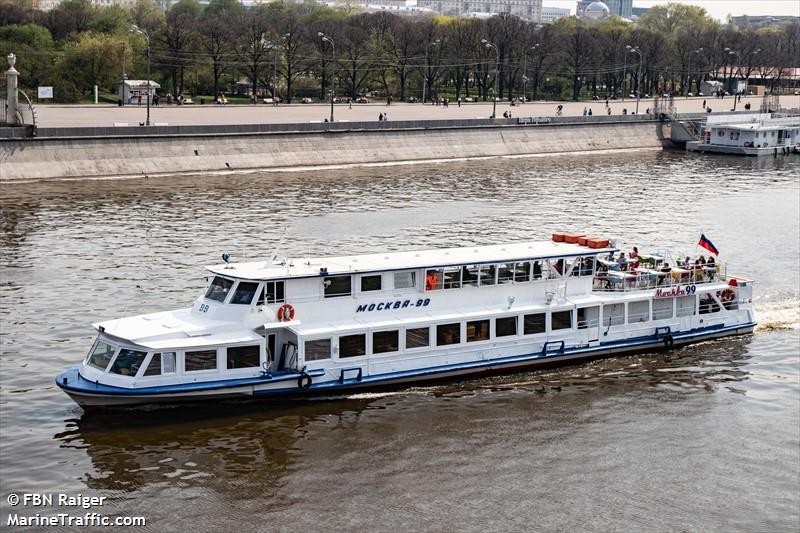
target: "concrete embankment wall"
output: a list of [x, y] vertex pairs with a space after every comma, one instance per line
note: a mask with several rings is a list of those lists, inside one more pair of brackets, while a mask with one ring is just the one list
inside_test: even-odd
[[454, 126], [405, 127], [397, 123], [310, 125], [297, 125], [311, 131], [273, 131], [253, 132], [195, 133], [197, 126], [184, 128], [178, 133], [139, 129], [130, 132], [114, 130], [109, 133], [92, 130], [89, 135], [76, 135], [76, 130], [39, 132], [46, 134], [33, 138], [0, 140], [0, 181], [165, 174], [245, 169], [299, 167], [410, 161], [472, 157], [484, 157], [661, 147], [661, 123], [637, 116], [635, 120], [613, 121], [582, 121], [542, 124], [520, 124], [513, 121], [496, 121], [488, 125], [480, 123]]

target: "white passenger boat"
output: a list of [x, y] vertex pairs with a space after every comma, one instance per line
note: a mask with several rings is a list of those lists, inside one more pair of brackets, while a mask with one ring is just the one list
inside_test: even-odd
[[752, 281], [728, 275], [724, 263], [714, 262], [678, 269], [666, 254], [641, 255], [624, 266], [610, 258], [620, 252], [606, 239], [556, 233], [551, 241], [333, 257], [301, 258], [211, 266], [208, 287], [189, 308], [112, 320], [94, 324], [99, 333], [84, 362], [57, 375], [56, 383], [81, 406], [109, 406], [237, 397], [242, 398], [297, 396], [390, 386], [490, 372], [502, 372], [545, 364], [560, 364], [625, 353], [671, 348], [688, 343], [753, 332]]
[[785, 154], [798, 151], [800, 147], [800, 116], [776, 117], [768, 113], [731, 116], [708, 117], [700, 140], [687, 142], [686, 147], [688, 151], [707, 152], [754, 156]]

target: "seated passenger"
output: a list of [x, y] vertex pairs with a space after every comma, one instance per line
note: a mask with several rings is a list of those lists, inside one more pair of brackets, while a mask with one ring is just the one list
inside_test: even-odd
[[638, 253], [638, 249], [635, 245], [633, 248], [633, 251], [629, 253], [629, 258], [632, 259], [637, 259], [639, 254]]
[[434, 271], [428, 271], [426, 278], [426, 290], [430, 291], [431, 290], [435, 290], [437, 287], [437, 278]]
[[687, 268], [686, 269], [690, 268], [691, 264], [690, 257], [688, 256], [686, 256], [682, 263], [683, 268]]
[[698, 258], [693, 265], [693, 274], [695, 281], [702, 281], [704, 273], [703, 266]]
[[620, 252], [618, 262], [620, 266], [620, 269], [623, 271], [627, 270], [628, 262], [626, 258], [626, 256], [624, 252]]

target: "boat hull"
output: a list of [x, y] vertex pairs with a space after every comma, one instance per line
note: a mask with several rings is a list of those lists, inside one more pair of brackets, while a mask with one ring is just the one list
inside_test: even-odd
[[545, 352], [393, 373], [337, 380], [314, 382], [312, 373], [310, 386], [302, 387], [309, 381], [301, 373], [289, 373], [279, 376], [269, 376], [259, 379], [240, 380], [193, 385], [191, 390], [169, 387], [153, 388], [143, 391], [113, 387], [102, 387], [81, 377], [77, 367], [65, 371], [56, 378], [56, 384], [84, 409], [128, 407], [146, 405], [167, 405], [182, 402], [197, 402], [230, 399], [252, 400], [257, 399], [299, 398], [323, 394], [338, 394], [356, 390], [396, 388], [426, 382], [458, 379], [479, 375], [509, 373], [525, 369], [569, 365], [596, 359], [672, 348], [725, 337], [752, 333], [757, 324], [753, 322], [718, 328], [708, 328], [685, 333], [675, 332], [666, 337], [657, 335], [598, 345], [572, 348], [556, 352]]

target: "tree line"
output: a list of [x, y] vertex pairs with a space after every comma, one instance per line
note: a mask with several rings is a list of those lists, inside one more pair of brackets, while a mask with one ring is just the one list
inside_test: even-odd
[[312, 3], [272, 2], [245, 9], [237, 0], [212, 0], [204, 7], [195, 0], [181, 0], [164, 13], [152, 0], [140, 0], [130, 8], [115, 5], [94, 8], [89, 0], [65, 0], [49, 13], [27, 8], [23, 0], [0, 0], [0, 45], [6, 53], [17, 53], [22, 87], [53, 86], [56, 100], [70, 103], [90, 95], [95, 85], [110, 93], [123, 76], [144, 80], [148, 45], [154, 80], [162, 84], [161, 94], [214, 95], [235, 91], [237, 82], [247, 83], [249, 94], [280, 97], [289, 102], [303, 95], [326, 99], [332, 84], [336, 94], [354, 98], [370, 90], [402, 101], [446, 95], [452, 98], [548, 99], [611, 98], [640, 90], [645, 94], [698, 92], [702, 79], [750, 78], [771, 89], [798, 82], [790, 73], [800, 65], [800, 23], [794, 22], [775, 28], [736, 27], [718, 23], [700, 7], [676, 4], [654, 7], [634, 23], [617, 18], [591, 22], [568, 16], [546, 26], [503, 14], [484, 19], [424, 15], [402, 16], [387, 12], [365, 12], [350, 7], [334, 8]]

